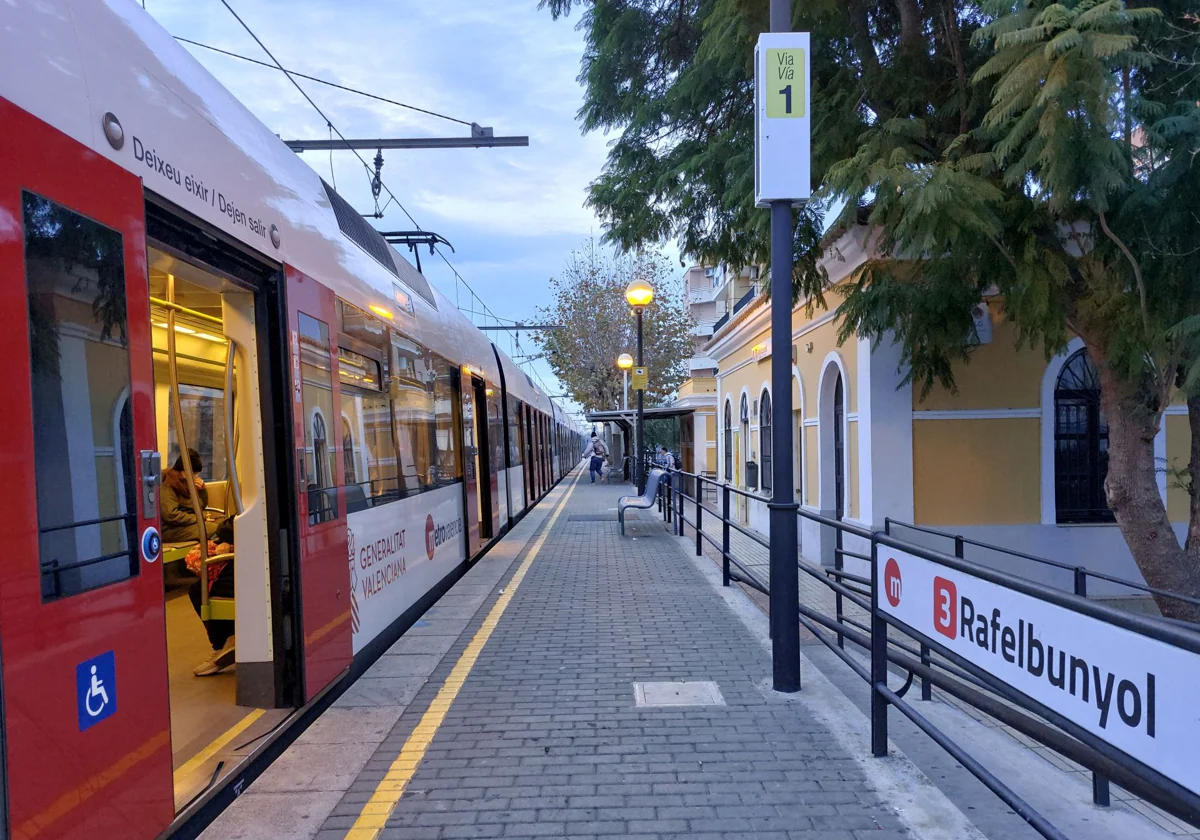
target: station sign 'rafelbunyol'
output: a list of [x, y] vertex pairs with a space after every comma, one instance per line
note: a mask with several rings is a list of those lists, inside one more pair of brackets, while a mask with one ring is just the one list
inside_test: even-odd
[[1200, 654], [908, 552], [879, 544], [875, 575], [880, 611], [1066, 718], [1191, 791], [1200, 793], [1200, 722], [1195, 691], [1200, 682]]

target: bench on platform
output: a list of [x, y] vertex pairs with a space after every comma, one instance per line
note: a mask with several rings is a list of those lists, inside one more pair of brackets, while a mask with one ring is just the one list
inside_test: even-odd
[[604, 475], [603, 480], [610, 484], [616, 479], [618, 483], [622, 483], [627, 479], [625, 478], [627, 469], [631, 469], [632, 461], [631, 456], [623, 456], [618, 466], [614, 466], [609, 462], [608, 470]]
[[642, 509], [649, 509], [654, 507], [660, 482], [665, 474], [663, 470], [655, 468], [648, 474], [644, 493], [640, 496], [623, 496], [618, 501], [618, 517], [620, 525], [620, 533], [624, 537], [624, 511], [629, 508]]

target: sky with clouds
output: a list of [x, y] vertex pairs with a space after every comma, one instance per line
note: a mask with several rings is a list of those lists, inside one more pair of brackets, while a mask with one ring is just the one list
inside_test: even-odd
[[[559, 273], [573, 248], [602, 233], [601, 223], [584, 204], [587, 184], [601, 171], [609, 139], [601, 134], [582, 135], [575, 117], [584, 95], [577, 79], [584, 42], [575, 27], [579, 15], [557, 22], [533, 0], [352, 0], [231, 0], [231, 4], [285, 67], [495, 129], [496, 135], [529, 135], [528, 148], [391, 151], [385, 154], [383, 180], [421, 227], [444, 235], [454, 246], [451, 263], [498, 317], [529, 321], [546, 298], [549, 278]], [[327, 138], [330, 130], [281, 73], [188, 45], [188, 49], [274, 132], [287, 139]], [[465, 126], [301, 80], [301, 85], [346, 137], [466, 136]], [[172, 34], [265, 61], [266, 56], [218, 0], [146, 0], [147, 11]], [[304, 160], [361, 211], [373, 209], [368, 176], [353, 153], [303, 153]], [[422, 255], [424, 273], [453, 300], [457, 282], [443, 261]], [[404, 212], [393, 203], [375, 224], [381, 229], [412, 229]], [[544, 362], [536, 362], [538, 371], [554, 395], [562, 390]], [[537, 353], [526, 332], [521, 341], [526, 353]], [[462, 309], [471, 297], [458, 286]]]

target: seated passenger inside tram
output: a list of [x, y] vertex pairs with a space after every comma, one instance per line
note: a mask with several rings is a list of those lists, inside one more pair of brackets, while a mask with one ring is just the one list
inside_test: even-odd
[[[161, 516], [164, 542], [199, 542], [202, 530], [194, 510], [181, 455], [163, 475], [161, 499]], [[233, 552], [233, 530], [232, 517], [218, 521], [206, 514], [203, 520], [203, 533], [207, 538], [209, 598], [234, 598], [234, 573], [229, 558], [212, 562], [213, 558], [231, 556]], [[212, 650], [208, 658], [193, 669], [195, 676], [215, 675], [235, 662], [234, 621], [211, 619], [203, 622]], [[198, 544], [186, 557], [185, 564], [199, 578], [189, 586], [189, 596], [197, 615], [201, 616], [202, 596], [202, 582], [200, 578], [201, 552]], [[207, 508], [208, 492], [200, 475], [203, 469], [202, 459], [196, 450], [188, 449], [190, 464], [201, 508]]]
[[[166, 543], [199, 542], [201, 536], [201, 527], [193, 507], [182, 454], [169, 469], [164, 472], [162, 478], [161, 506], [162, 540]], [[202, 510], [207, 508], [208, 492], [200, 476], [203, 466], [199, 453], [193, 449], [188, 449], [195, 485]], [[202, 525], [205, 535], [211, 537], [219, 524], [206, 516]]]
[[[210, 599], [233, 599], [235, 595], [233, 562], [234, 546], [233, 521], [231, 517], [217, 524], [216, 530], [207, 544], [208, 566], [208, 593]], [[235, 647], [235, 621], [226, 619], [205, 619], [201, 618], [212, 650], [208, 658], [193, 669], [193, 674], [198, 677], [214, 675], [234, 664], [236, 658]], [[188, 594], [197, 616], [201, 616], [203, 583], [200, 577], [201, 563], [200, 547], [196, 546], [187, 556], [186, 565], [199, 578], [190, 585]]]

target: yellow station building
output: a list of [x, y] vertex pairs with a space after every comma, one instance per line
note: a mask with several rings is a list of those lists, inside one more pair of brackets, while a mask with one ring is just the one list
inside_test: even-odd
[[[977, 343], [968, 364], [956, 366], [957, 394], [937, 387], [922, 401], [917, 388], [901, 384], [899, 346], [885, 341], [875, 348], [863, 337], [837, 343], [836, 308], [841, 299], [833, 290], [824, 297], [830, 309], [806, 313], [803, 301], [792, 312], [793, 469], [797, 498], [803, 509], [871, 528], [882, 528], [886, 517], [1141, 582], [1141, 577], [1104, 501], [1103, 480], [1107, 462], [1107, 427], [1099, 410], [1094, 369], [1078, 338], [1048, 363], [1042, 350], [1016, 350], [1014, 329], [1005, 322], [998, 298], [981, 301], [976, 314]], [[771, 361], [770, 304], [756, 270], [732, 272], [696, 266], [683, 279], [698, 330], [692, 379], [679, 392], [706, 409], [695, 416], [696, 468], [734, 486], [771, 495]], [[829, 245], [825, 266], [831, 286], [853, 279], [871, 252], [871, 231], [858, 225]], [[1165, 467], [1186, 467], [1190, 442], [1186, 405], [1171, 405], [1156, 441], [1156, 455]], [[966, 556], [1068, 589], [1071, 573], [995, 552], [976, 550]], [[799, 537], [803, 556], [831, 565], [834, 545], [833, 530], [802, 519]], [[1158, 482], [1180, 539], [1185, 531], [1189, 497], [1162, 470]], [[766, 504], [743, 499], [733, 507], [746, 526], [769, 533]], [[1118, 596], [1131, 591], [1093, 582], [1088, 594]], [[905, 532], [905, 536], [948, 551], [946, 539]]]

